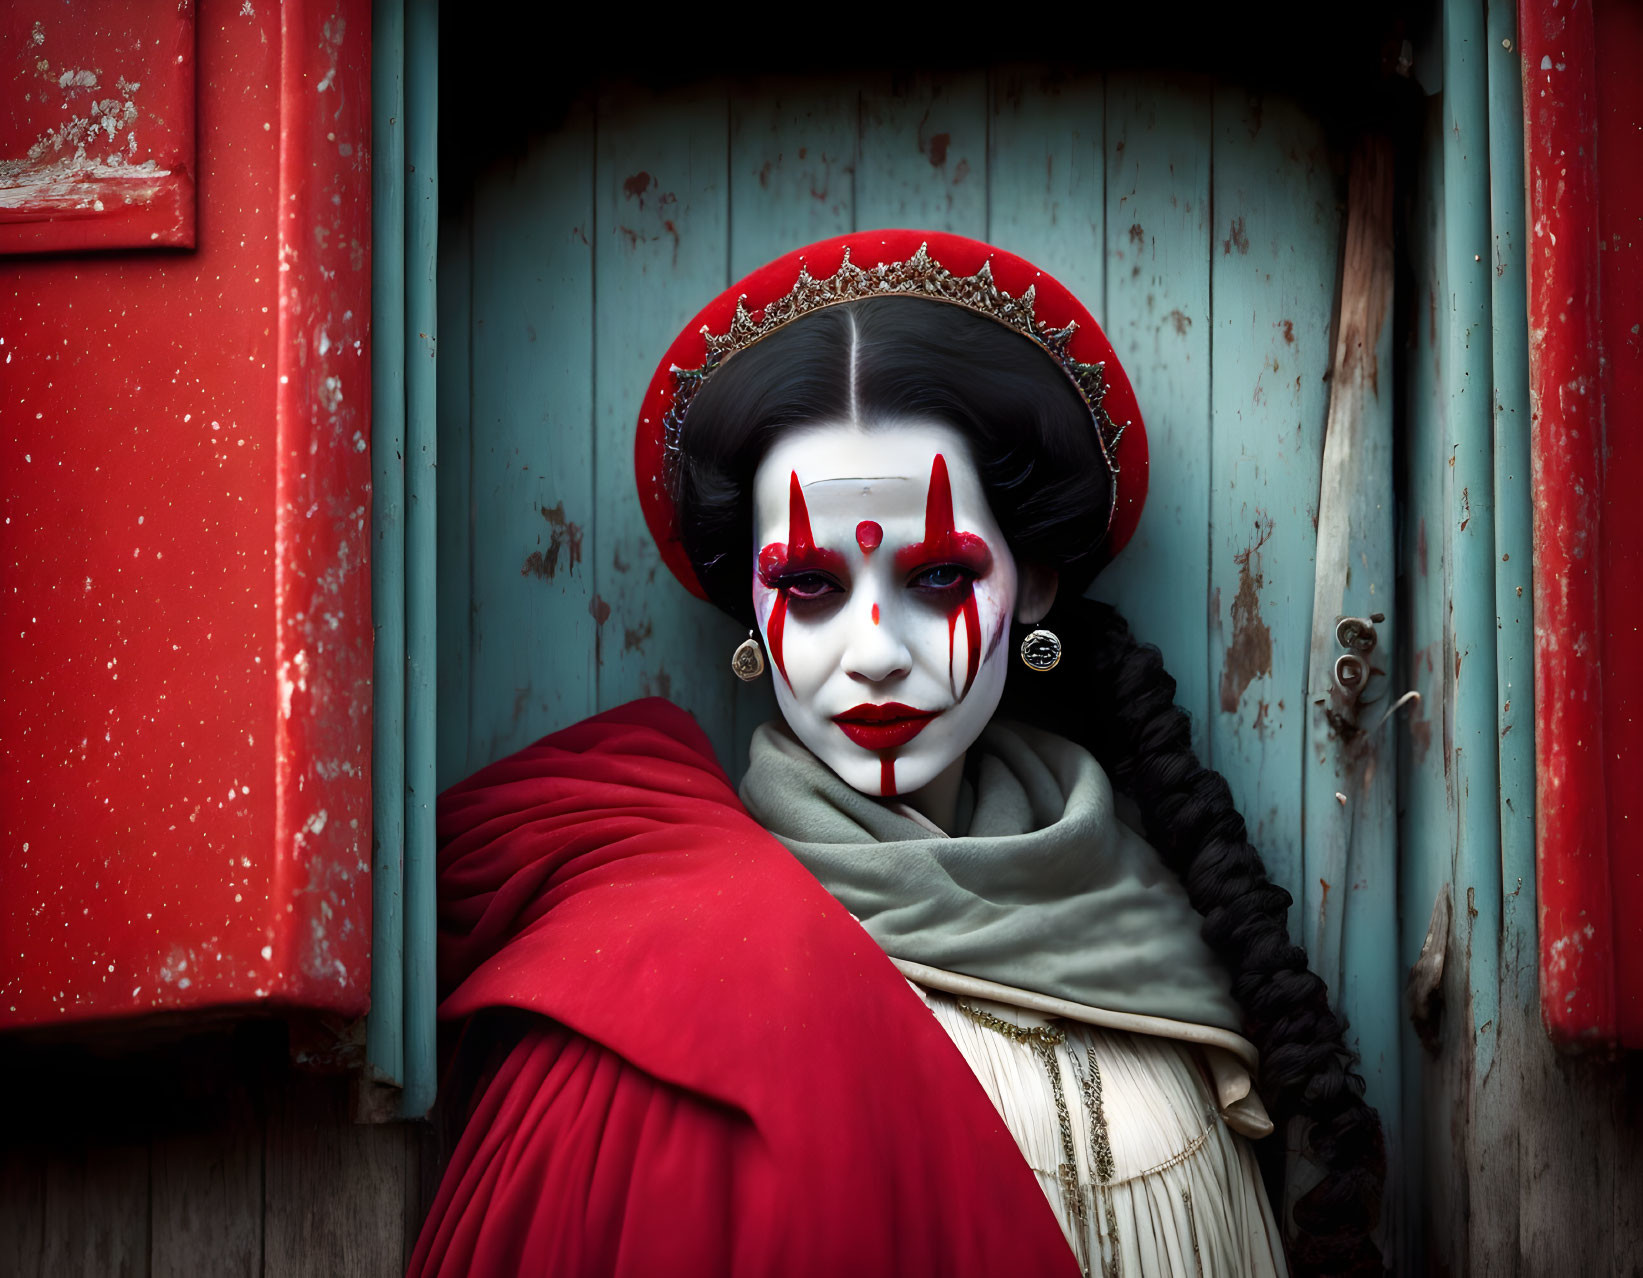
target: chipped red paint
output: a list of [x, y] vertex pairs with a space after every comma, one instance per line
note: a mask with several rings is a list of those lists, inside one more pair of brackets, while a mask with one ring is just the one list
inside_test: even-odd
[[198, 29], [201, 236], [196, 253], [13, 259], [0, 313], [12, 415], [0, 451], [9, 569], [0, 611], [0, 1027], [106, 1020], [197, 1009], [302, 1008], [355, 1017], [367, 1007], [370, 934], [370, 133], [370, 5], [355, 0], [321, 6], [294, 1], [225, 11]]
[[96, 4], [64, 4], [59, 0], [10, 0], [3, 20], [6, 37], [0, 44], [16, 55], [6, 59], [6, 109], [0, 112], [0, 253], [195, 246], [196, 232], [196, 21], [191, 0], [101, 0]]
[[[984, 540], [973, 533], [956, 531], [948, 466], [943, 455], [937, 454], [933, 461], [926, 506], [924, 540], [902, 548], [895, 556], [897, 572], [906, 575], [924, 567], [947, 562], [959, 565], [978, 578], [991, 568], [992, 555]], [[968, 577], [952, 589], [954, 600], [948, 611], [950, 678], [960, 699], [968, 693], [978, 672], [981, 655], [979, 614], [972, 579]], [[962, 689], [957, 689], [958, 680], [955, 669], [957, 624], [963, 618], [967, 640], [967, 667]]]
[[785, 668], [783, 643], [790, 590], [782, 583], [785, 577], [803, 572], [820, 572], [844, 577], [844, 560], [837, 552], [816, 546], [800, 481], [795, 471], [790, 474], [790, 504], [788, 542], [767, 544], [758, 555], [758, 572], [762, 583], [776, 591], [776, 599], [766, 627], [766, 637], [773, 661], [784, 680], [792, 687]]
[[876, 521], [866, 520], [858, 524], [855, 535], [857, 543], [863, 553], [867, 554], [877, 549], [882, 543], [883, 535], [882, 528]]
[[1643, 433], [1643, 346], [1636, 327], [1643, 312], [1643, 252], [1634, 231], [1643, 213], [1643, 169], [1634, 140], [1643, 112], [1643, 87], [1634, 70], [1643, 58], [1643, 11], [1628, 5], [1592, 6], [1525, 0], [1520, 9], [1530, 234], [1528, 269], [1535, 562], [1537, 853], [1543, 1018], [1557, 1041], [1643, 1048], [1643, 815], [1643, 792], [1634, 773], [1643, 748], [1643, 668], [1636, 660], [1636, 637], [1643, 624], [1643, 600], [1633, 587], [1643, 547], [1643, 450], [1629, 445]]

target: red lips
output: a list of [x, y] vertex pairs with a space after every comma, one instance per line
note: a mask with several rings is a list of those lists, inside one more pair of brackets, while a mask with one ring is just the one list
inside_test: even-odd
[[917, 736], [930, 721], [942, 712], [922, 710], [900, 703], [892, 702], [881, 704], [864, 703], [834, 716], [834, 722], [856, 745], [875, 750], [889, 750], [905, 745]]

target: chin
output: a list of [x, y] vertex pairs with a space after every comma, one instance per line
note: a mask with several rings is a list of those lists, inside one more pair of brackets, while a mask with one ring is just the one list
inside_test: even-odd
[[[935, 779], [956, 756], [940, 756], [928, 751], [877, 752], [853, 747], [841, 750], [816, 751], [812, 743], [812, 751], [850, 787], [873, 797], [896, 797], [914, 793]], [[893, 779], [894, 789], [886, 792], [885, 783]]]

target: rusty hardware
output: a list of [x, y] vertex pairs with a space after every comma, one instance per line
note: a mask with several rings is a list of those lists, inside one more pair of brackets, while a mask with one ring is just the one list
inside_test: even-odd
[[1335, 634], [1338, 644], [1347, 651], [1338, 657], [1334, 666], [1334, 679], [1337, 690], [1355, 705], [1362, 696], [1370, 676], [1370, 668], [1367, 658], [1378, 644], [1377, 624], [1385, 621], [1385, 614], [1377, 612], [1368, 617], [1343, 617], [1338, 619]]
[[1368, 668], [1363, 658], [1354, 653], [1347, 653], [1340, 656], [1335, 663], [1334, 674], [1336, 685], [1342, 692], [1355, 699], [1360, 696], [1368, 677]]
[[1376, 612], [1368, 618], [1352, 617], [1343, 617], [1338, 620], [1336, 628], [1336, 638], [1341, 647], [1360, 654], [1367, 654], [1376, 647], [1378, 640], [1376, 625], [1385, 621], [1385, 614]]

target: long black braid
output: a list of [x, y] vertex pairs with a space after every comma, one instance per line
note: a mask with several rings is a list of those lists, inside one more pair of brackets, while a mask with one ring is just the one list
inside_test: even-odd
[[1004, 711], [1085, 744], [1140, 809], [1147, 833], [1204, 918], [1202, 933], [1230, 971], [1248, 1036], [1261, 1052], [1261, 1093], [1281, 1133], [1294, 1122], [1322, 1179], [1295, 1204], [1292, 1262], [1298, 1276], [1379, 1275], [1383, 1265], [1371, 1235], [1379, 1216], [1385, 1173], [1383, 1136], [1322, 981], [1287, 934], [1290, 894], [1271, 881], [1222, 776], [1200, 765], [1190, 746], [1190, 725], [1157, 649], [1137, 642], [1115, 609], [1079, 597], [1103, 559], [1102, 532], [1112, 482], [1098, 455], [1089, 411], [1060, 370], [1033, 344], [1000, 324], [953, 306], [909, 299], [880, 299], [822, 310], [793, 323], [729, 360], [698, 392], [683, 423], [674, 487], [682, 539], [708, 595], [724, 610], [752, 625], [749, 572], [753, 536], [751, 491], [758, 462], [782, 431], [809, 424], [846, 421], [854, 411], [863, 427], [894, 419], [937, 419], [963, 433], [988, 493], [989, 503], [1018, 561], [1052, 566], [1059, 574], [1059, 599], [1051, 620], [1069, 655], [1050, 676], [1016, 669], [1006, 687]]
[[1176, 684], [1156, 647], [1137, 642], [1121, 614], [1107, 604], [1080, 598], [1058, 606], [1050, 623], [1063, 640], [1068, 657], [1049, 675], [1012, 671], [1003, 711], [1078, 741], [1095, 755], [1120, 791], [1134, 799], [1143, 817], [1146, 835], [1184, 884], [1194, 907], [1204, 916], [1202, 934], [1231, 972], [1247, 1035], [1260, 1051], [1262, 1095], [1282, 1131], [1290, 1119], [1303, 1119], [1307, 1154], [1323, 1177], [1294, 1207], [1296, 1272], [1311, 1275], [1382, 1274], [1382, 1258], [1370, 1235], [1379, 1217], [1385, 1173], [1384, 1145], [1378, 1115], [1363, 1099], [1364, 1086], [1322, 979], [1308, 969], [1306, 953], [1287, 934], [1291, 893], [1270, 880], [1222, 775], [1201, 765], [1191, 746], [1189, 715], [1175, 703]]

